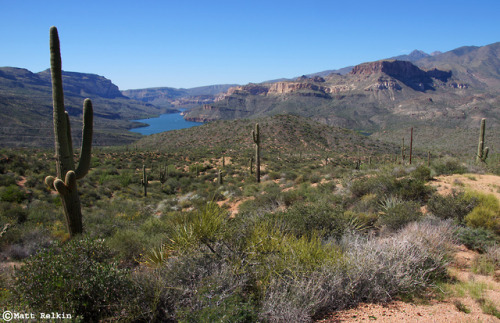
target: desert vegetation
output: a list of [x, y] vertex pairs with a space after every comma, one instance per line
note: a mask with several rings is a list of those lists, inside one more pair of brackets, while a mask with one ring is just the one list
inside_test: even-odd
[[[384, 143], [351, 131], [318, 124], [304, 117], [281, 115], [251, 120], [219, 121], [196, 128], [149, 136], [129, 146], [92, 148], [92, 107], [90, 101], [84, 100], [84, 127], [78, 167], [63, 101], [56, 29], [52, 28], [53, 65], [55, 156], [52, 151], [40, 149], [0, 149], [0, 297], [2, 310], [14, 312], [54, 312], [70, 314], [74, 319], [86, 322], [103, 320], [179, 322], [310, 322], [334, 311], [352, 307], [362, 302], [376, 303], [418, 297], [444, 284], [456, 293], [467, 288], [487, 314], [499, 317], [499, 311], [485, 295], [484, 286], [453, 285], [448, 268], [458, 243], [481, 253], [472, 268], [478, 274], [495, 275], [499, 265], [500, 203], [494, 195], [467, 189], [458, 180], [450, 194], [440, 194], [431, 183], [439, 175], [474, 173], [499, 173], [498, 156], [484, 148], [485, 121], [481, 122], [481, 132], [477, 156], [466, 159], [432, 153], [432, 161], [427, 150], [413, 149], [413, 127], [411, 131], [409, 161], [403, 139], [401, 146]], [[468, 307], [457, 301], [456, 309], [466, 312]]]
[[[55, 172], [53, 152], [42, 150], [4, 149], [0, 153], [1, 300], [9, 309], [43, 311], [49, 307], [87, 320], [116, 319], [135, 321], [206, 321], [249, 322], [312, 321], [329, 312], [354, 306], [360, 302], [381, 302], [418, 295], [449, 279], [447, 268], [454, 245], [461, 244], [483, 253], [477, 261], [477, 271], [493, 275], [498, 266], [496, 251], [500, 220], [500, 205], [494, 197], [463, 189], [458, 182], [452, 194], [441, 195], [428, 183], [441, 174], [496, 171], [496, 167], [485, 162], [476, 165], [473, 156], [468, 164], [450, 156], [433, 158], [429, 168], [424, 154], [410, 165], [394, 158], [400, 151], [393, 146], [394, 153], [373, 154], [370, 165], [366, 157], [357, 168], [357, 151], [331, 152], [326, 160], [323, 150], [305, 149], [302, 154], [282, 148], [278, 157], [267, 150], [273, 141], [270, 136], [262, 140], [261, 183], [250, 173], [249, 160], [253, 155], [250, 126], [244, 135], [248, 138], [248, 147], [229, 144], [225, 147], [169, 148], [169, 153], [136, 146], [100, 148], [94, 150], [87, 176], [78, 181], [82, 212], [83, 232], [71, 238], [66, 228], [61, 200], [44, 182], [44, 175]], [[297, 121], [286, 117], [283, 126]], [[219, 184], [219, 170], [223, 170], [224, 180]], [[261, 135], [266, 133], [261, 122]]]

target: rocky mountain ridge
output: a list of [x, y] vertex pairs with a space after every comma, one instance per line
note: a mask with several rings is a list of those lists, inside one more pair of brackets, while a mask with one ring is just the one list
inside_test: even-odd
[[421, 58], [413, 62], [390, 59], [360, 64], [354, 67], [346, 75], [336, 74], [310, 77], [304, 76], [295, 79], [269, 83], [251, 84], [230, 88], [226, 93], [219, 95], [214, 103], [190, 110], [185, 116], [186, 120], [201, 121], [225, 120], [243, 118], [254, 118], [278, 114], [294, 114], [312, 118], [325, 124], [350, 128], [368, 132], [385, 132], [407, 126], [420, 124], [445, 129], [477, 127], [476, 123], [483, 117], [490, 118], [489, 125], [494, 126], [500, 125], [499, 110], [500, 100], [497, 94], [500, 90], [496, 83], [500, 80], [499, 43], [481, 47], [468, 47], [432, 56], [420, 54]]

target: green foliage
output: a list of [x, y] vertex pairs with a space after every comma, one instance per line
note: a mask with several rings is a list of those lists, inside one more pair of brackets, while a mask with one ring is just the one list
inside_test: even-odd
[[432, 166], [436, 173], [436, 175], [446, 175], [459, 174], [463, 174], [467, 172], [467, 169], [459, 160], [448, 157], [434, 162]]
[[13, 184], [6, 187], [0, 187], [0, 201], [19, 203], [20, 203], [26, 199], [27, 199], [27, 194], [18, 186], [14, 184]]
[[480, 228], [464, 227], [459, 227], [456, 231], [456, 236], [459, 242], [463, 244], [469, 248], [469, 249], [474, 250], [481, 252], [485, 252], [488, 247], [492, 246], [496, 243], [497, 239], [494, 233], [487, 229], [479, 227]]
[[488, 229], [496, 233], [496, 234], [500, 234], [500, 204], [498, 200], [494, 195], [490, 194], [486, 194], [475, 192], [468, 193], [474, 198], [478, 198], [478, 205], [465, 217], [465, 221], [468, 226], [475, 228], [483, 228]]
[[378, 224], [385, 226], [392, 230], [397, 230], [402, 228], [406, 225], [411, 222], [416, 221], [422, 217], [419, 204], [413, 201], [407, 201], [400, 200], [389, 203], [386, 203], [381, 206], [381, 210], [379, 219]]
[[454, 219], [461, 223], [464, 220], [465, 216], [471, 212], [478, 203], [477, 199], [461, 191], [454, 191], [448, 195], [433, 194], [427, 203], [428, 211], [440, 218], [445, 219]]
[[112, 262], [112, 254], [106, 247], [103, 241], [83, 238], [73, 240], [67, 244], [53, 246], [28, 259], [25, 264], [16, 271], [15, 293], [21, 304], [25, 304], [35, 311], [46, 312], [48, 308], [60, 312], [71, 313], [75, 316], [81, 316], [84, 321], [96, 321], [112, 315], [116, 315], [121, 303], [128, 293], [132, 292], [131, 285], [126, 271], [119, 269], [117, 263]]

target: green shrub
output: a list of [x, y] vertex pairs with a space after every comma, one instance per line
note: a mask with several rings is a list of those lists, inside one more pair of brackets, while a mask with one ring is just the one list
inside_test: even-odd
[[487, 229], [483, 228], [459, 227], [456, 231], [455, 235], [460, 243], [464, 244], [467, 248], [481, 252], [485, 252], [489, 246], [493, 246], [496, 242], [496, 237], [494, 233]]
[[427, 206], [428, 210], [434, 215], [442, 219], [455, 219], [460, 222], [462, 222], [466, 215], [470, 213], [478, 203], [477, 199], [460, 191], [453, 191], [450, 195], [446, 195], [434, 194], [428, 201]]
[[125, 296], [130, 293], [131, 284], [127, 272], [117, 268], [117, 264], [112, 261], [112, 256], [109, 250], [102, 241], [84, 238], [80, 240], [75, 239], [66, 244], [53, 246], [26, 260], [25, 264], [15, 272], [15, 293], [21, 304], [25, 304], [35, 311], [46, 312], [48, 308], [53, 311], [69, 313], [76, 316], [82, 316], [84, 321], [95, 321], [116, 314], [120, 312], [120, 304]]
[[477, 206], [465, 217], [465, 221], [468, 226], [476, 228], [483, 228], [488, 229], [500, 235], [500, 204], [498, 200], [494, 195], [490, 194], [485, 194], [476, 192], [472, 192], [468, 194], [472, 197], [476, 197], [479, 201]]
[[14, 184], [13, 184], [6, 187], [0, 187], [0, 201], [11, 202], [16, 203], [20, 203], [26, 199], [27, 198], [27, 194], [18, 186]]
[[423, 165], [419, 165], [410, 175], [416, 179], [422, 181], [427, 181], [431, 179], [432, 179], [431, 172], [430, 168], [427, 167]]
[[421, 218], [422, 214], [420, 211], [420, 205], [413, 201], [400, 201], [383, 208], [383, 210], [380, 214], [378, 223], [387, 227], [392, 230], [397, 230], [403, 227], [407, 224], [411, 222], [415, 221]]
[[316, 203], [298, 202], [283, 213], [278, 213], [277, 219], [282, 221], [285, 232], [289, 232], [298, 237], [303, 236], [309, 236], [314, 232], [320, 231], [327, 236], [332, 236], [336, 238], [340, 238], [346, 228], [346, 224], [343, 216], [344, 212], [343, 208], [322, 203]]
[[465, 173], [468, 169], [457, 160], [449, 158], [445, 158], [447, 159], [437, 161], [436, 163], [433, 163], [433, 167], [436, 173], [436, 175], [442, 175], [461, 174]]

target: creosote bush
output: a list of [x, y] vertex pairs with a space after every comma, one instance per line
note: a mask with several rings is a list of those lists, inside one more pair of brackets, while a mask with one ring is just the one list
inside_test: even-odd
[[127, 271], [119, 269], [117, 263], [113, 261], [111, 251], [105, 246], [104, 241], [84, 238], [73, 240], [65, 244], [52, 246], [27, 259], [24, 265], [15, 272], [16, 281], [14, 291], [19, 302], [36, 311], [46, 312], [49, 307], [53, 311], [63, 313], [72, 313], [75, 317], [80, 316], [87, 322], [94, 321], [118, 314], [125, 297], [133, 292], [131, 283]]

